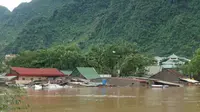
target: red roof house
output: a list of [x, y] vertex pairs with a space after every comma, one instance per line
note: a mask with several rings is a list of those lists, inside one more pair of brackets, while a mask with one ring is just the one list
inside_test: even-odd
[[15, 67], [11, 67], [10, 73], [6, 75], [9, 76], [18, 76], [33, 77], [60, 77], [65, 75], [57, 69], [55, 68], [29, 68]]
[[65, 75], [57, 69], [55, 68], [29, 68], [15, 67], [11, 67], [10, 72], [6, 75], [9, 76], [17, 76], [17, 80], [16, 78], [15, 83], [20, 84], [27, 84], [33, 81], [38, 80], [46, 80], [50, 79], [50, 81], [53, 77], [53, 79], [57, 77], [61, 77]]

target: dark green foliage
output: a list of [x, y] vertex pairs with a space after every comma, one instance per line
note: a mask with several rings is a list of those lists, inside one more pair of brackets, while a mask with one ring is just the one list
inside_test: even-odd
[[187, 63], [185, 63], [187, 64], [181, 67], [181, 68], [184, 73], [191, 78], [195, 78], [196, 80], [200, 80], [200, 68], [199, 70], [200, 62], [200, 49], [197, 49], [193, 56], [191, 61]]
[[182, 67], [183, 70], [186, 74], [191, 75], [195, 75], [199, 77], [200, 73], [200, 68], [199, 70], [200, 62], [200, 49], [197, 49], [197, 50], [194, 55], [191, 61]]
[[[137, 44], [140, 51], [158, 55], [168, 55], [174, 53], [178, 55], [190, 56], [199, 47], [200, 39], [199, 37], [200, 33], [200, 19], [199, 21], [200, 13], [199, 11], [200, 7], [200, 0], [35, 0], [29, 4], [23, 4], [14, 10], [11, 17], [6, 25], [4, 34], [6, 34], [8, 38], [2, 37], [2, 39], [15, 41], [6, 47], [3, 52], [8, 53], [15, 53], [24, 50], [33, 50], [47, 48], [55, 44], [78, 44], [82, 48], [87, 48], [92, 45], [97, 44], [105, 44], [119, 40], [126, 40]], [[38, 21], [38, 19], [43, 19], [43, 21]]]
[[44, 68], [57, 68], [63, 70], [73, 70], [77, 67], [92, 67], [96, 68], [99, 73], [110, 73], [116, 76], [117, 74], [117, 70], [121, 70], [120, 74], [123, 75], [128, 75], [140, 73], [144, 73], [144, 67], [151, 64], [150, 58], [147, 57], [137, 52], [136, 49], [135, 45], [125, 42], [120, 43], [111, 45], [99, 46], [92, 47], [87, 53], [82, 53], [85, 51], [81, 51], [79, 47], [75, 46], [58, 46], [50, 48], [45, 50], [31, 51], [26, 51], [19, 54], [19, 56], [8, 63], [8, 65], [13, 66], [23, 67]]
[[[42, 49], [48, 47], [52, 45], [54, 41], [56, 41], [57, 38], [55, 37], [59, 37], [56, 31], [55, 30], [50, 28], [52, 26], [49, 24], [42, 24], [45, 23], [47, 21], [45, 17], [38, 17], [28, 22], [30, 23], [26, 24], [29, 26], [29, 29], [23, 29], [20, 33], [18, 38], [11, 47], [12, 51], [12, 53], [17, 53], [24, 50], [31, 50]], [[34, 24], [36, 23], [40, 23], [38, 25]], [[28, 34], [28, 38], [27, 36]], [[24, 41], [21, 41], [22, 40]], [[32, 45], [34, 46], [31, 46]]]
[[[5, 30], [3, 29], [7, 29], [3, 27], [4, 23], [6, 22], [9, 17], [9, 16], [11, 13], [8, 9], [2, 6], [0, 6], [0, 39], [3, 37], [6, 32], [5, 31], [3, 35], [1, 32]], [[0, 40], [0, 51], [4, 46], [5, 48], [5, 41], [4, 40]], [[9, 30], [8, 32], [10, 32]]]
[[[23, 34], [24, 30], [30, 30], [28, 29], [26, 24], [33, 19], [39, 17], [50, 17], [56, 9], [62, 7], [63, 3], [67, 2], [64, 0], [32, 0], [32, 2], [28, 3], [23, 3], [18, 7], [14, 9], [12, 13], [10, 12], [8, 16], [4, 17], [5, 18], [3, 22], [1, 19], [1, 14], [2, 16], [1, 9], [3, 8], [0, 8], [0, 46], [0, 50], [1, 50], [7, 46], [10, 43], [14, 42], [17, 37], [21, 38], [22, 37], [17, 35]], [[14, 45], [15, 46], [9, 46], [5, 51], [9, 48], [12, 49], [10, 52], [15, 51], [15, 48], [13, 47], [19, 47]], [[36, 22], [34, 24], [42, 24]], [[38, 40], [41, 36], [37, 38]], [[16, 42], [22, 42], [20, 41], [22, 40], [18, 41]], [[31, 33], [35, 33], [37, 32], [33, 32]], [[30, 47], [26, 48], [29, 49]], [[9, 12], [8, 9], [7, 11]], [[69, 1], [71, 0], [67, 0]], [[38, 25], [34, 25], [36, 26]], [[30, 27], [32, 27], [31, 25]], [[21, 49], [20, 47], [19, 49]]]
[[[0, 7], [0, 19], [1, 21], [5, 21], [11, 12], [5, 7], [1, 6]], [[1, 23], [0, 22], [0, 24], [1, 24]]]
[[48, 67], [54, 68], [65, 69], [69, 69], [73, 70], [75, 67], [80, 66], [84, 63], [84, 59], [85, 61], [83, 54], [82, 56], [80, 50], [78, 47], [74, 46], [70, 47], [58, 46], [59, 47], [51, 48], [46, 50], [32, 51], [34, 52], [28, 51], [27, 51], [20, 53], [18, 57], [12, 60], [9, 64], [13, 66], [27, 67], [42, 68], [50, 68]]

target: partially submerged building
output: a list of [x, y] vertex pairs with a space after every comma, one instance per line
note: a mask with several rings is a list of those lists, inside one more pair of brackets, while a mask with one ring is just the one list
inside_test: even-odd
[[6, 76], [15, 76], [17, 77], [15, 81], [17, 83], [24, 84], [29, 83], [36, 80], [50, 80], [54, 79], [58, 77], [62, 77], [65, 75], [57, 69], [55, 68], [29, 68], [15, 67], [11, 67], [10, 70], [9, 74], [8, 72]]
[[93, 67], [77, 67], [71, 74], [70, 76], [72, 77], [76, 77], [86, 79], [88, 80], [100, 78], [100, 76]]
[[187, 85], [194, 84], [198, 83], [198, 81], [191, 79], [190, 79], [179, 72], [175, 70], [171, 69], [165, 69], [160, 72], [156, 74], [151, 76], [150, 79], [155, 79], [159, 80], [173, 83], [177, 83]]
[[150, 78], [154, 79], [158, 79], [164, 81], [172, 82], [175, 83], [179, 83], [180, 79], [180, 78], [184, 78], [185, 76], [178, 72], [174, 70], [168, 69], [164, 69], [166, 70], [163, 70], [160, 72], [156, 74], [151, 76]]

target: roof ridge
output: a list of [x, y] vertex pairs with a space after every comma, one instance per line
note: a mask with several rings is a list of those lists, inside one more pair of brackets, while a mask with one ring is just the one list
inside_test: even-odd
[[43, 75], [48, 76], [56, 76], [61, 75], [59, 76], [64, 76], [64, 74], [56, 68], [30, 68], [16, 67], [11, 67], [12, 70], [16, 72], [16, 73], [20, 75], [24, 75], [28, 76], [33, 75], [37, 76], [41, 75], [45, 76]]
[[19, 67], [12, 67], [10, 68], [14, 68], [25, 69], [58, 69], [56, 68], [31, 68]]

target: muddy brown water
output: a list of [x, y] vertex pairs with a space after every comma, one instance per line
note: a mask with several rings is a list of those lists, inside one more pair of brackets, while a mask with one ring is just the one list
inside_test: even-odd
[[28, 90], [28, 96], [23, 101], [31, 106], [26, 110], [21, 110], [20, 112], [24, 111], [25, 112], [200, 112], [200, 88], [196, 87], [178, 88], [157, 89], [147, 88], [130, 88], [128, 87], [124, 88], [77, 88], [57, 90], [45, 91], [44, 90], [38, 91], [32, 90]]

